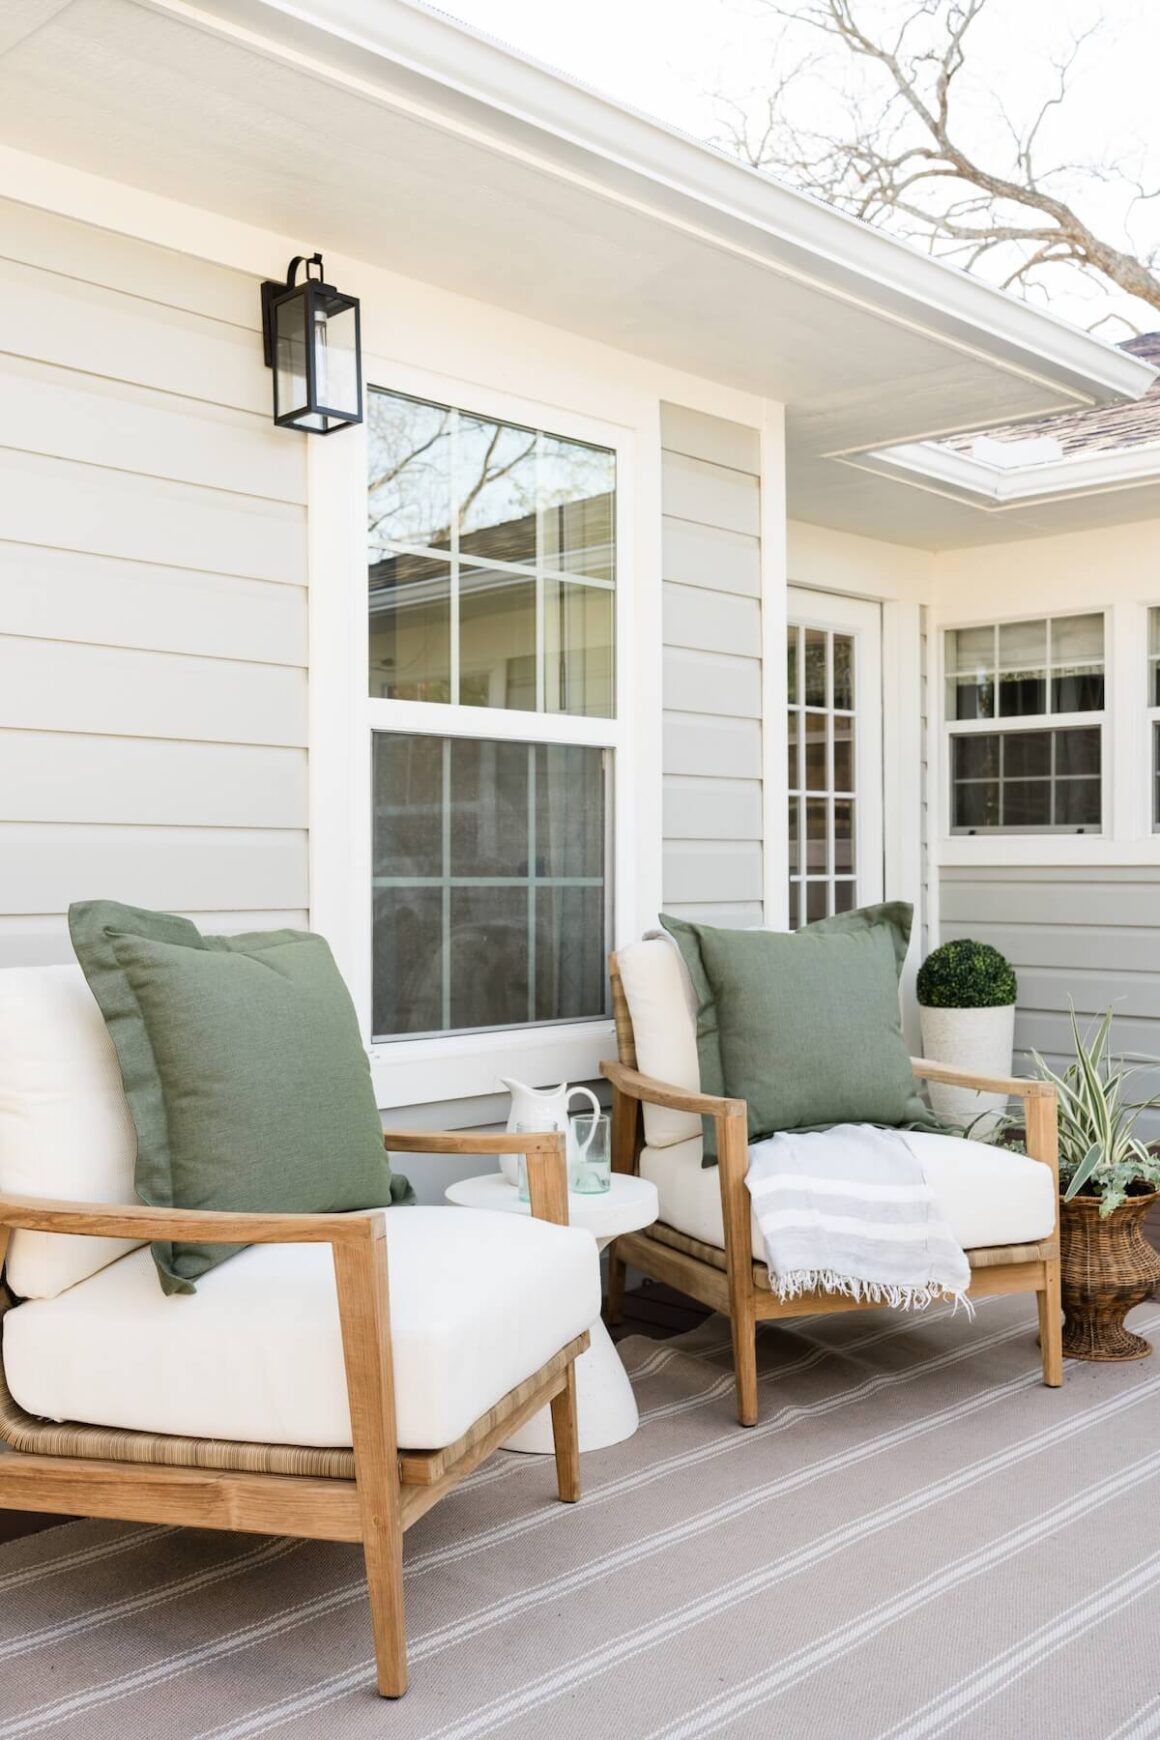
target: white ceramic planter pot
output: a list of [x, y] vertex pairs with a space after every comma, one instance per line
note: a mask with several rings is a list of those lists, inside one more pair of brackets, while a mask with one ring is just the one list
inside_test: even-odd
[[[981, 1008], [920, 1007], [924, 1057], [960, 1068], [988, 1075], [1010, 1076], [1012, 1069], [1015, 1005]], [[929, 1089], [931, 1105], [938, 1116], [962, 1126], [974, 1125], [971, 1135], [982, 1136], [992, 1129], [1007, 1106], [1006, 1097], [930, 1082]]]

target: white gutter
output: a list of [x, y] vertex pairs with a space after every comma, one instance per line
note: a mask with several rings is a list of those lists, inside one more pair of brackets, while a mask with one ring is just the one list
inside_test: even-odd
[[841, 462], [866, 471], [926, 487], [936, 486], [940, 492], [990, 513], [1069, 496], [1103, 493], [1160, 481], [1160, 442], [1128, 449], [1108, 450], [1043, 463], [1000, 468], [970, 455], [930, 443], [916, 443], [844, 457]]
[[831, 296], [847, 299], [1015, 373], [1042, 381], [1081, 405], [1139, 398], [1156, 376], [1150, 365], [947, 264], [919, 253], [903, 242], [781, 184], [724, 153], [689, 138], [410, 0], [138, 0], [142, 4], [218, 35], [232, 36], [257, 52], [298, 65], [363, 97], [422, 108], [444, 128], [487, 136], [487, 143], [581, 181], [622, 204], [642, 206], [682, 228], [695, 229]]

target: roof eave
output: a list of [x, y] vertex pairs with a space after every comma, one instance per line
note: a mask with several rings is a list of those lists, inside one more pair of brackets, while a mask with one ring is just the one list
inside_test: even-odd
[[258, 51], [292, 59], [333, 83], [381, 87], [387, 72], [395, 95], [438, 107], [448, 121], [502, 135], [508, 148], [557, 165], [558, 171], [600, 178], [612, 192], [647, 197], [652, 210], [759, 251], [778, 270], [816, 282], [819, 288], [882, 310], [955, 344], [1001, 358], [1029, 372], [1040, 371], [1081, 404], [1140, 398], [1157, 376], [1151, 365], [944, 262], [919, 254], [904, 242], [789, 188], [739, 161], [537, 63], [412, 0], [324, 0], [142, 0], [152, 8], [244, 39]]

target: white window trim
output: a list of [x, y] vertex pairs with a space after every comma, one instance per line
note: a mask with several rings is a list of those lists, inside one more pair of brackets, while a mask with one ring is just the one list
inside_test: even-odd
[[617, 464], [615, 658], [616, 718], [607, 719], [370, 698], [367, 694], [366, 515], [366, 425], [344, 431], [338, 440], [309, 442], [311, 694], [311, 923], [328, 937], [352, 992], [370, 1054], [378, 1102], [382, 1109], [494, 1095], [504, 1074], [535, 1082], [592, 1078], [615, 1040], [611, 1018], [371, 1043], [372, 879], [371, 742], [373, 729], [509, 740], [578, 743], [608, 748], [614, 753], [611, 856], [614, 945], [640, 935], [642, 910], [656, 912], [660, 894], [650, 873], [660, 856], [649, 851], [653, 807], [638, 801], [647, 780], [648, 719], [641, 710], [642, 690], [660, 708], [641, 625], [659, 620], [639, 556], [656, 540], [648, 511], [659, 499], [659, 410], [653, 406], [657, 440], [649, 444], [643, 427], [608, 422], [473, 381], [460, 381], [368, 355], [363, 358], [366, 384], [612, 449]]
[[[937, 696], [933, 716], [938, 720], [939, 770], [940, 862], [944, 865], [990, 865], [1040, 863], [1096, 863], [1098, 858], [1091, 848], [1110, 845], [1116, 836], [1117, 796], [1114, 775], [1117, 655], [1113, 613], [1108, 607], [1097, 604], [994, 613], [968, 619], [956, 614], [938, 622], [932, 630], [937, 637]], [[1101, 826], [1081, 834], [1063, 830], [998, 830], [972, 834], [952, 831], [952, 742], [956, 736], [1070, 728], [1098, 726], [1101, 733]], [[994, 719], [951, 721], [946, 710], [950, 674], [945, 650], [948, 633], [1011, 623], [1097, 614], [1104, 618], [1105, 707], [1097, 712], [1023, 715]]]

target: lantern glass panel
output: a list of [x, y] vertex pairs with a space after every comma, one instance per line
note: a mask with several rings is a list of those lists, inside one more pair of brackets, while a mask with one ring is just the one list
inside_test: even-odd
[[274, 308], [275, 334], [274, 372], [275, 376], [275, 418], [279, 419], [305, 411], [308, 404], [308, 393], [305, 301], [301, 294], [284, 297]]
[[322, 412], [328, 412], [345, 420], [358, 419], [360, 414], [358, 350], [358, 329], [355, 303], [349, 298], [340, 296], [320, 297], [316, 294], [312, 299], [313, 342], [315, 361], [315, 404]]

